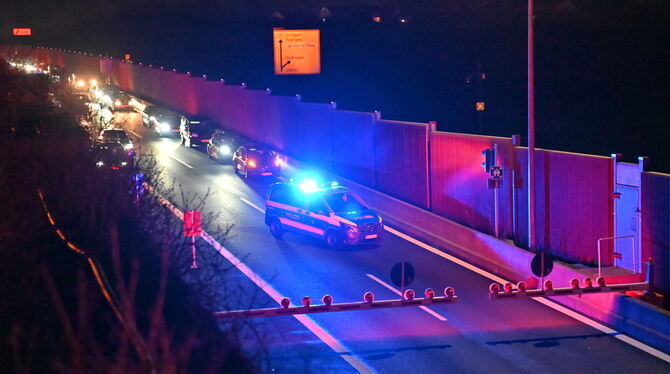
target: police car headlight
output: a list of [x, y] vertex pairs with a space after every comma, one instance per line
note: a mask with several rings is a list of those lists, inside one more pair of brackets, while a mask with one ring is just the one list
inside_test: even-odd
[[224, 155], [232, 154], [231, 153], [231, 149], [228, 145], [224, 145], [219, 148], [219, 152]]
[[346, 225], [346, 224], [344, 225], [347, 231], [353, 233], [358, 233], [358, 228], [356, 226]]
[[103, 161], [99, 161], [96, 163], [97, 164], [95, 165], [99, 167], [104, 166], [104, 162]]
[[125, 145], [122, 147], [126, 150], [134, 149], [132, 148], [134, 147], [132, 143], [130, 143]]
[[126, 166], [127, 164], [127, 162], [123, 161], [125, 162], [121, 162], [121, 166]]
[[162, 123], [161, 122], [159, 126], [161, 131], [167, 132], [171, 130], [170, 124], [165, 122]]

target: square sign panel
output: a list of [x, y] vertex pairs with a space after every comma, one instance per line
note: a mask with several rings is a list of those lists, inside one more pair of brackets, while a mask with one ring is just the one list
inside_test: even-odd
[[13, 28], [13, 35], [16, 36], [28, 36], [32, 35], [32, 31], [31, 28]]
[[276, 75], [297, 75], [320, 74], [320, 30], [316, 29], [308, 30], [295, 30], [273, 29], [274, 59], [274, 70]]

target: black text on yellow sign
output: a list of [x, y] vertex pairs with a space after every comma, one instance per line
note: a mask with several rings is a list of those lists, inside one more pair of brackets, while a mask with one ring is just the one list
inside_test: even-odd
[[312, 30], [293, 30], [273, 29], [274, 58], [274, 70], [276, 75], [299, 75], [320, 74], [321, 65], [320, 62], [320, 30], [316, 29]]

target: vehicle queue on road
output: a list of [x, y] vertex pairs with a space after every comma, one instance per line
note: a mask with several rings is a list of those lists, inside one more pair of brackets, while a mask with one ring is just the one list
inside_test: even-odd
[[[122, 149], [130, 154], [134, 152], [132, 143], [124, 129], [116, 127], [110, 113], [117, 110], [133, 110], [142, 117], [142, 124], [156, 136], [178, 138], [182, 146], [199, 149], [211, 159], [221, 163], [231, 165], [236, 174], [245, 179], [253, 177], [268, 177], [283, 180], [270, 185], [267, 192], [265, 222], [274, 236], [280, 239], [286, 230], [323, 239], [324, 244], [331, 248], [340, 248], [346, 245], [377, 242], [383, 238], [383, 227], [382, 218], [368, 207], [359, 196], [349, 189], [333, 182], [319, 182], [318, 178], [308, 177], [286, 178], [287, 158], [272, 148], [249, 140], [242, 136], [221, 128], [209, 118], [202, 116], [183, 114], [169, 108], [151, 103], [110, 86], [91, 87], [89, 113], [81, 122], [93, 129], [94, 117], [101, 119], [102, 127], [93, 130], [98, 132], [97, 147], [102, 152]], [[123, 97], [122, 105], [113, 106]], [[112, 147], [111, 143], [118, 143], [121, 147]]]

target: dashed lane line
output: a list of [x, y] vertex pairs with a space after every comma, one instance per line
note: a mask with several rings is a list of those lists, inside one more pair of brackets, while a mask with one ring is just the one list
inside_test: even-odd
[[265, 210], [255, 204], [243, 197], [240, 197], [241, 200], [245, 203], [262, 213], [264, 214], [265, 212]]
[[192, 166], [184, 161], [173, 155], [170, 155], [170, 159], [171, 158], [176, 161], [189, 168], [193, 169], [193, 166]]
[[[402, 297], [402, 293], [398, 290], [392, 286], [383, 281], [377, 277], [371, 274], [367, 274], [365, 275], [380, 284], [391, 291]], [[436, 318], [441, 321], [447, 321], [447, 318], [444, 317], [438, 313], [432, 310], [425, 306], [419, 306], [419, 308], [423, 310], [432, 316]]]

